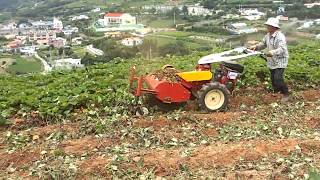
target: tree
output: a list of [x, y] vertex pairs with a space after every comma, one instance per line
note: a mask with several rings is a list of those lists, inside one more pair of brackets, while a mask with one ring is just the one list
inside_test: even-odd
[[189, 49], [186, 47], [183, 41], [176, 41], [178, 42], [168, 44], [160, 47], [159, 50], [161, 56], [172, 55], [186, 55], [190, 53]]
[[95, 59], [94, 56], [93, 56], [87, 52], [86, 52], [85, 56], [81, 59], [81, 64], [84, 64], [86, 66], [91, 65], [95, 63]]
[[202, 5], [206, 8], [210, 9], [214, 9], [219, 3], [221, 1], [217, 0], [204, 0], [203, 2], [202, 0]]
[[156, 14], [157, 10], [154, 8], [153, 7], [150, 11], [151, 14]]
[[188, 14], [188, 7], [187, 6], [183, 6], [182, 11], [182, 12], [184, 15], [185, 16], [189, 15]]
[[175, 7], [174, 8], [166, 13], [167, 16], [172, 17], [175, 15], [179, 15], [180, 13], [180, 12], [179, 8]]

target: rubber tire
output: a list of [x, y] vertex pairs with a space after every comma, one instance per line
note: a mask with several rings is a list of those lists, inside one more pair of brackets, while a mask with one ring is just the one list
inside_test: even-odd
[[[230, 93], [226, 86], [218, 82], [212, 82], [207, 84], [206, 84], [198, 91], [198, 95], [199, 95], [198, 101], [200, 108], [208, 112], [216, 112], [225, 111], [228, 105], [230, 97]], [[222, 105], [217, 109], [209, 109], [205, 103], [205, 98], [208, 92], [212, 91], [210, 90], [220, 90], [224, 96], [224, 101]]]

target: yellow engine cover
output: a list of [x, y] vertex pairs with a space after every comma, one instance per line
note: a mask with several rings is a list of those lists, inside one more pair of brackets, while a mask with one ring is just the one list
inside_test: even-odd
[[183, 79], [188, 82], [200, 81], [204, 81], [211, 80], [213, 75], [212, 72], [208, 71], [189, 71], [191, 72], [187, 72], [177, 73], [178, 77], [179, 76]]

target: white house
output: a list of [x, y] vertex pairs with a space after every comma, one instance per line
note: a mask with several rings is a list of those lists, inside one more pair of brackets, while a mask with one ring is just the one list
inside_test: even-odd
[[53, 19], [53, 29], [61, 31], [63, 29], [63, 25], [62, 21], [55, 17]]
[[243, 9], [239, 10], [239, 11], [244, 18], [251, 21], [256, 20], [262, 19], [260, 18], [263, 16], [265, 16], [265, 13], [257, 11], [259, 10], [257, 9]]
[[243, 16], [244, 18], [250, 21], [253, 21], [261, 19], [261, 16], [257, 15], [251, 15], [247, 16]]
[[224, 19], [238, 19], [241, 17], [237, 14], [227, 14], [224, 16], [221, 17]]
[[78, 15], [80, 16], [75, 16], [71, 19], [72, 21], [83, 20], [87, 20], [90, 18], [88, 16], [84, 15]]
[[101, 50], [93, 47], [92, 43], [91, 45], [89, 45], [86, 47], [87, 51], [88, 51], [93, 54], [97, 56], [103, 56], [104, 54], [105, 53]]
[[280, 3], [281, 4], [285, 2], [282, 0], [275, 0], [277, 1], [272, 1], [272, 3], [276, 4]]
[[320, 34], [318, 34], [317, 36], [316, 34], [316, 39], [320, 39]]
[[140, 45], [143, 43], [143, 39], [138, 37], [133, 37], [129, 38], [126, 38], [122, 40], [121, 39], [121, 44], [127, 46], [131, 46], [129, 47]]
[[288, 21], [289, 19], [290, 18], [282, 15], [277, 15], [279, 16], [275, 17], [281, 21]]
[[308, 8], [313, 8], [315, 6], [320, 6], [320, 2], [316, 2], [314, 3], [307, 3], [303, 5]]
[[313, 24], [314, 26], [314, 22], [312, 21], [308, 21], [306, 22], [301, 26], [297, 28], [298, 30], [310, 28]]
[[66, 59], [60, 59], [53, 62], [53, 67], [56, 69], [72, 69], [82, 67], [84, 66], [81, 63], [81, 59], [76, 59], [68, 58]]
[[208, 9], [201, 6], [187, 6], [188, 11], [188, 15], [195, 16], [201, 16], [212, 15], [212, 11]]
[[320, 19], [316, 19], [315, 21], [314, 19], [314, 23], [317, 25], [320, 25]]
[[95, 13], [102, 11], [100, 10], [102, 9], [98, 7], [92, 10], [91, 11]]
[[111, 26], [128, 25], [132, 25], [136, 24], [136, 17], [129, 15], [131, 14], [125, 13], [106, 13], [104, 17], [104, 25], [107, 26]]
[[247, 24], [245, 23], [234, 23], [229, 26], [231, 27], [233, 28], [236, 29], [242, 28], [247, 26]]
[[17, 24], [14, 22], [10, 23], [6, 25], [3, 25], [1, 29], [2, 30], [12, 30], [17, 28]]
[[53, 22], [51, 21], [45, 21], [39, 20], [41, 21], [37, 21], [31, 22], [32, 26], [33, 27], [39, 29], [39, 28], [42, 29], [51, 29], [53, 26]]
[[74, 33], [76, 33], [80, 30], [76, 27], [66, 26], [68, 27], [66, 27], [61, 31], [66, 35], [70, 35]]
[[[149, 10], [149, 11], [153, 9], [157, 12], [155, 13], [166, 13], [172, 10], [174, 10], [172, 9], [176, 6], [170, 5], [145, 5], [141, 8], [145, 10]], [[177, 9], [178, 7], [181, 11], [182, 10], [182, 6], [178, 6]]]
[[259, 10], [257, 9], [242, 9], [238, 11], [242, 14], [240, 15], [247, 16], [251, 16], [256, 15], [263, 16], [266, 14], [262, 12], [257, 11]]
[[77, 37], [72, 39], [72, 44], [77, 45], [81, 45], [82, 43], [83, 38], [81, 37]]
[[29, 56], [32, 56], [36, 54], [36, 50], [35, 46], [30, 46], [26, 47], [20, 47], [19, 49], [22, 54], [25, 54]]
[[238, 35], [242, 34], [246, 34], [258, 32], [258, 29], [256, 28], [248, 27], [246, 23], [236, 23], [228, 25], [226, 29], [227, 29], [230, 33]]

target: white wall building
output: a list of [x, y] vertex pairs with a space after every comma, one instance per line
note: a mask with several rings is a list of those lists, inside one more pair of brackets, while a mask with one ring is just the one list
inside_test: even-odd
[[201, 6], [187, 6], [188, 11], [188, 15], [195, 16], [201, 16], [212, 15], [212, 11], [208, 9]]
[[17, 28], [17, 24], [13, 22], [6, 25], [3, 25], [1, 29], [2, 30], [12, 30]]
[[258, 32], [258, 29], [256, 28], [248, 27], [246, 23], [236, 23], [228, 25], [226, 29], [227, 29], [230, 33], [238, 35], [242, 34], [246, 34]]
[[81, 37], [77, 37], [72, 39], [72, 44], [77, 45], [81, 45], [83, 40], [83, 38]]
[[[146, 5], [141, 8], [145, 10], [149, 10], [149, 11], [153, 9], [157, 12], [155, 13], [166, 13], [172, 10], [174, 10], [172, 9], [176, 6], [170, 5]], [[181, 11], [182, 10], [182, 6], [177, 6], [177, 9], [178, 7]]]
[[143, 39], [138, 37], [133, 37], [129, 38], [126, 38], [122, 40], [121, 39], [121, 44], [127, 46], [131, 46], [129, 47], [140, 45], [143, 43]]
[[91, 11], [95, 13], [102, 11], [101, 10], [101, 8], [97, 7], [99, 8], [96, 8], [92, 10]]
[[76, 27], [66, 26], [68, 27], [66, 27], [61, 31], [66, 35], [73, 35], [71, 34], [76, 33], [80, 30]]
[[238, 19], [241, 17], [237, 14], [227, 14], [224, 16], [221, 17], [224, 19]]
[[125, 13], [106, 13], [104, 17], [104, 25], [107, 26], [111, 26], [128, 25], [132, 25], [136, 24], [136, 17], [129, 15], [131, 14]]
[[277, 15], [279, 16], [275, 17], [281, 21], [288, 21], [289, 19], [290, 18], [282, 15]]
[[262, 12], [257, 11], [259, 10], [257, 9], [242, 9], [238, 11], [242, 14], [240, 15], [247, 16], [251, 16], [256, 15], [263, 16], [266, 14]]
[[239, 11], [244, 18], [251, 21], [256, 20], [262, 19], [260, 18], [266, 15], [265, 14], [265, 13], [257, 11], [259, 10], [257, 9], [243, 9], [239, 10]]
[[320, 25], [320, 19], [316, 19], [315, 21], [314, 19], [314, 23], [317, 25]]
[[81, 59], [76, 59], [68, 58], [66, 59], [60, 59], [53, 62], [53, 67], [56, 69], [73, 69], [75, 68], [84, 67], [81, 63]]
[[309, 28], [314, 25], [314, 22], [312, 21], [306, 21], [308, 22], [304, 22], [303, 25], [297, 28], [298, 30], [305, 29]]
[[25, 54], [29, 56], [32, 56], [36, 54], [36, 50], [35, 46], [30, 46], [26, 47], [20, 47], [19, 49], [22, 54]]
[[308, 8], [312, 8], [316, 6], [320, 6], [320, 2], [317, 2], [313, 3], [307, 3], [303, 5]]
[[80, 16], [75, 16], [71, 19], [72, 21], [83, 20], [87, 20], [90, 18], [88, 16], [84, 15], [78, 15]]
[[33, 27], [39, 29], [51, 29], [53, 26], [53, 22], [51, 21], [45, 21], [39, 20], [41, 21], [37, 21], [31, 22], [32, 26]]
[[63, 25], [62, 21], [55, 17], [53, 19], [53, 29], [61, 31], [63, 29]]
[[261, 16], [257, 15], [252, 15], [248, 16], [243, 16], [244, 18], [250, 21], [253, 21], [261, 19]]

